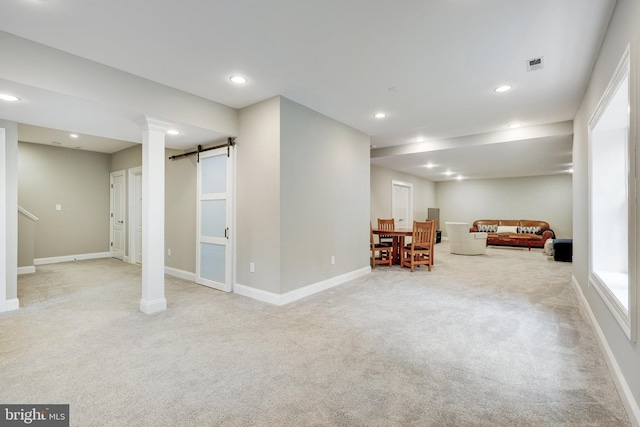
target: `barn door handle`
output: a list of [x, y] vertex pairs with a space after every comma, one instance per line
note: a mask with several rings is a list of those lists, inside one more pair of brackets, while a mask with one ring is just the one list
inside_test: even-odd
[[229, 239], [227, 238], [229, 238], [228, 235], [229, 230], [228, 226], [225, 230], [225, 238]]

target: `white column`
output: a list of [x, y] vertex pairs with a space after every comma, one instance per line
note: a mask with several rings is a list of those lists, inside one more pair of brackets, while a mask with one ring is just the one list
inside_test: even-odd
[[171, 124], [145, 116], [141, 123], [143, 128], [142, 159], [142, 282], [142, 297], [140, 303], [140, 310], [148, 315], [168, 308], [164, 293], [164, 268], [165, 186], [165, 133]]
[[0, 146], [0, 312], [15, 310], [19, 308], [19, 301], [17, 297], [17, 165], [17, 124], [10, 122], [0, 123]]

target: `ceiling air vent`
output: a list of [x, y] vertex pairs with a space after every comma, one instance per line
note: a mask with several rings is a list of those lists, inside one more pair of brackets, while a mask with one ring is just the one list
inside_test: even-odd
[[544, 68], [544, 58], [542, 57], [536, 57], [538, 58], [533, 58], [526, 61], [527, 69], [529, 72], [538, 70]]

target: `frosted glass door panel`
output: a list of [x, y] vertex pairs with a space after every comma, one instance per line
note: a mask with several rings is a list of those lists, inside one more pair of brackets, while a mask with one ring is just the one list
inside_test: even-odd
[[224, 193], [227, 191], [227, 184], [226, 180], [227, 174], [227, 159], [226, 155], [217, 155], [216, 157], [200, 158], [202, 175], [201, 178], [201, 194]]
[[233, 224], [232, 220], [233, 206], [233, 150], [229, 150], [225, 147], [200, 153], [198, 165], [197, 188], [198, 200], [197, 213], [197, 225], [198, 241], [196, 247], [196, 282], [213, 288], [228, 292], [232, 291], [233, 256], [232, 249], [233, 240], [231, 227]]
[[206, 237], [220, 237], [224, 239], [227, 220], [226, 213], [226, 200], [222, 199], [223, 200], [205, 200], [201, 201], [201, 236]]
[[220, 283], [225, 283], [226, 265], [226, 247], [222, 245], [209, 244], [205, 243], [200, 243], [200, 276], [204, 279]]

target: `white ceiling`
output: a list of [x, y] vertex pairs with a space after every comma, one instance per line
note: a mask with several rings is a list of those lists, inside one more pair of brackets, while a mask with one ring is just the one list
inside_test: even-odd
[[[477, 145], [472, 149], [445, 145], [461, 136], [478, 135], [484, 141], [489, 134], [504, 132], [508, 123], [521, 122], [525, 128], [570, 121], [575, 115], [616, 0], [438, 0], [397, 0], [302, 1], [298, 0], [183, 0], [179, 2], [151, 0], [88, 2], [84, 0], [13, 0], [3, 3], [0, 19], [0, 30], [23, 37], [234, 108], [241, 108], [279, 94], [371, 135], [373, 163], [439, 180], [451, 177], [417, 171], [415, 165], [430, 160], [471, 178], [551, 174], [571, 163], [570, 138], [561, 135]], [[52, 117], [36, 104], [22, 115], [24, 123], [91, 135], [91, 125], [79, 130], [60, 119], [60, 125], [51, 126]], [[441, 143], [440, 149], [406, 155], [406, 147], [393, 151], [385, 148], [411, 146], [418, 136]], [[90, 124], [93, 114], [108, 123], [109, 110], [83, 104], [83, 115]], [[543, 56], [545, 68], [528, 73], [525, 60]], [[228, 82], [231, 74], [245, 75], [250, 81], [241, 87]], [[503, 83], [514, 87], [511, 91], [499, 94], [492, 90]], [[0, 92], [16, 83], [0, 79]], [[380, 110], [389, 114], [383, 121], [372, 118]], [[226, 136], [204, 134], [199, 137], [200, 141]], [[7, 106], [0, 104], [0, 117], [7, 117]], [[513, 155], [537, 161], [514, 161]], [[487, 168], [488, 159], [503, 159]], [[184, 148], [193, 141], [183, 141]]]

